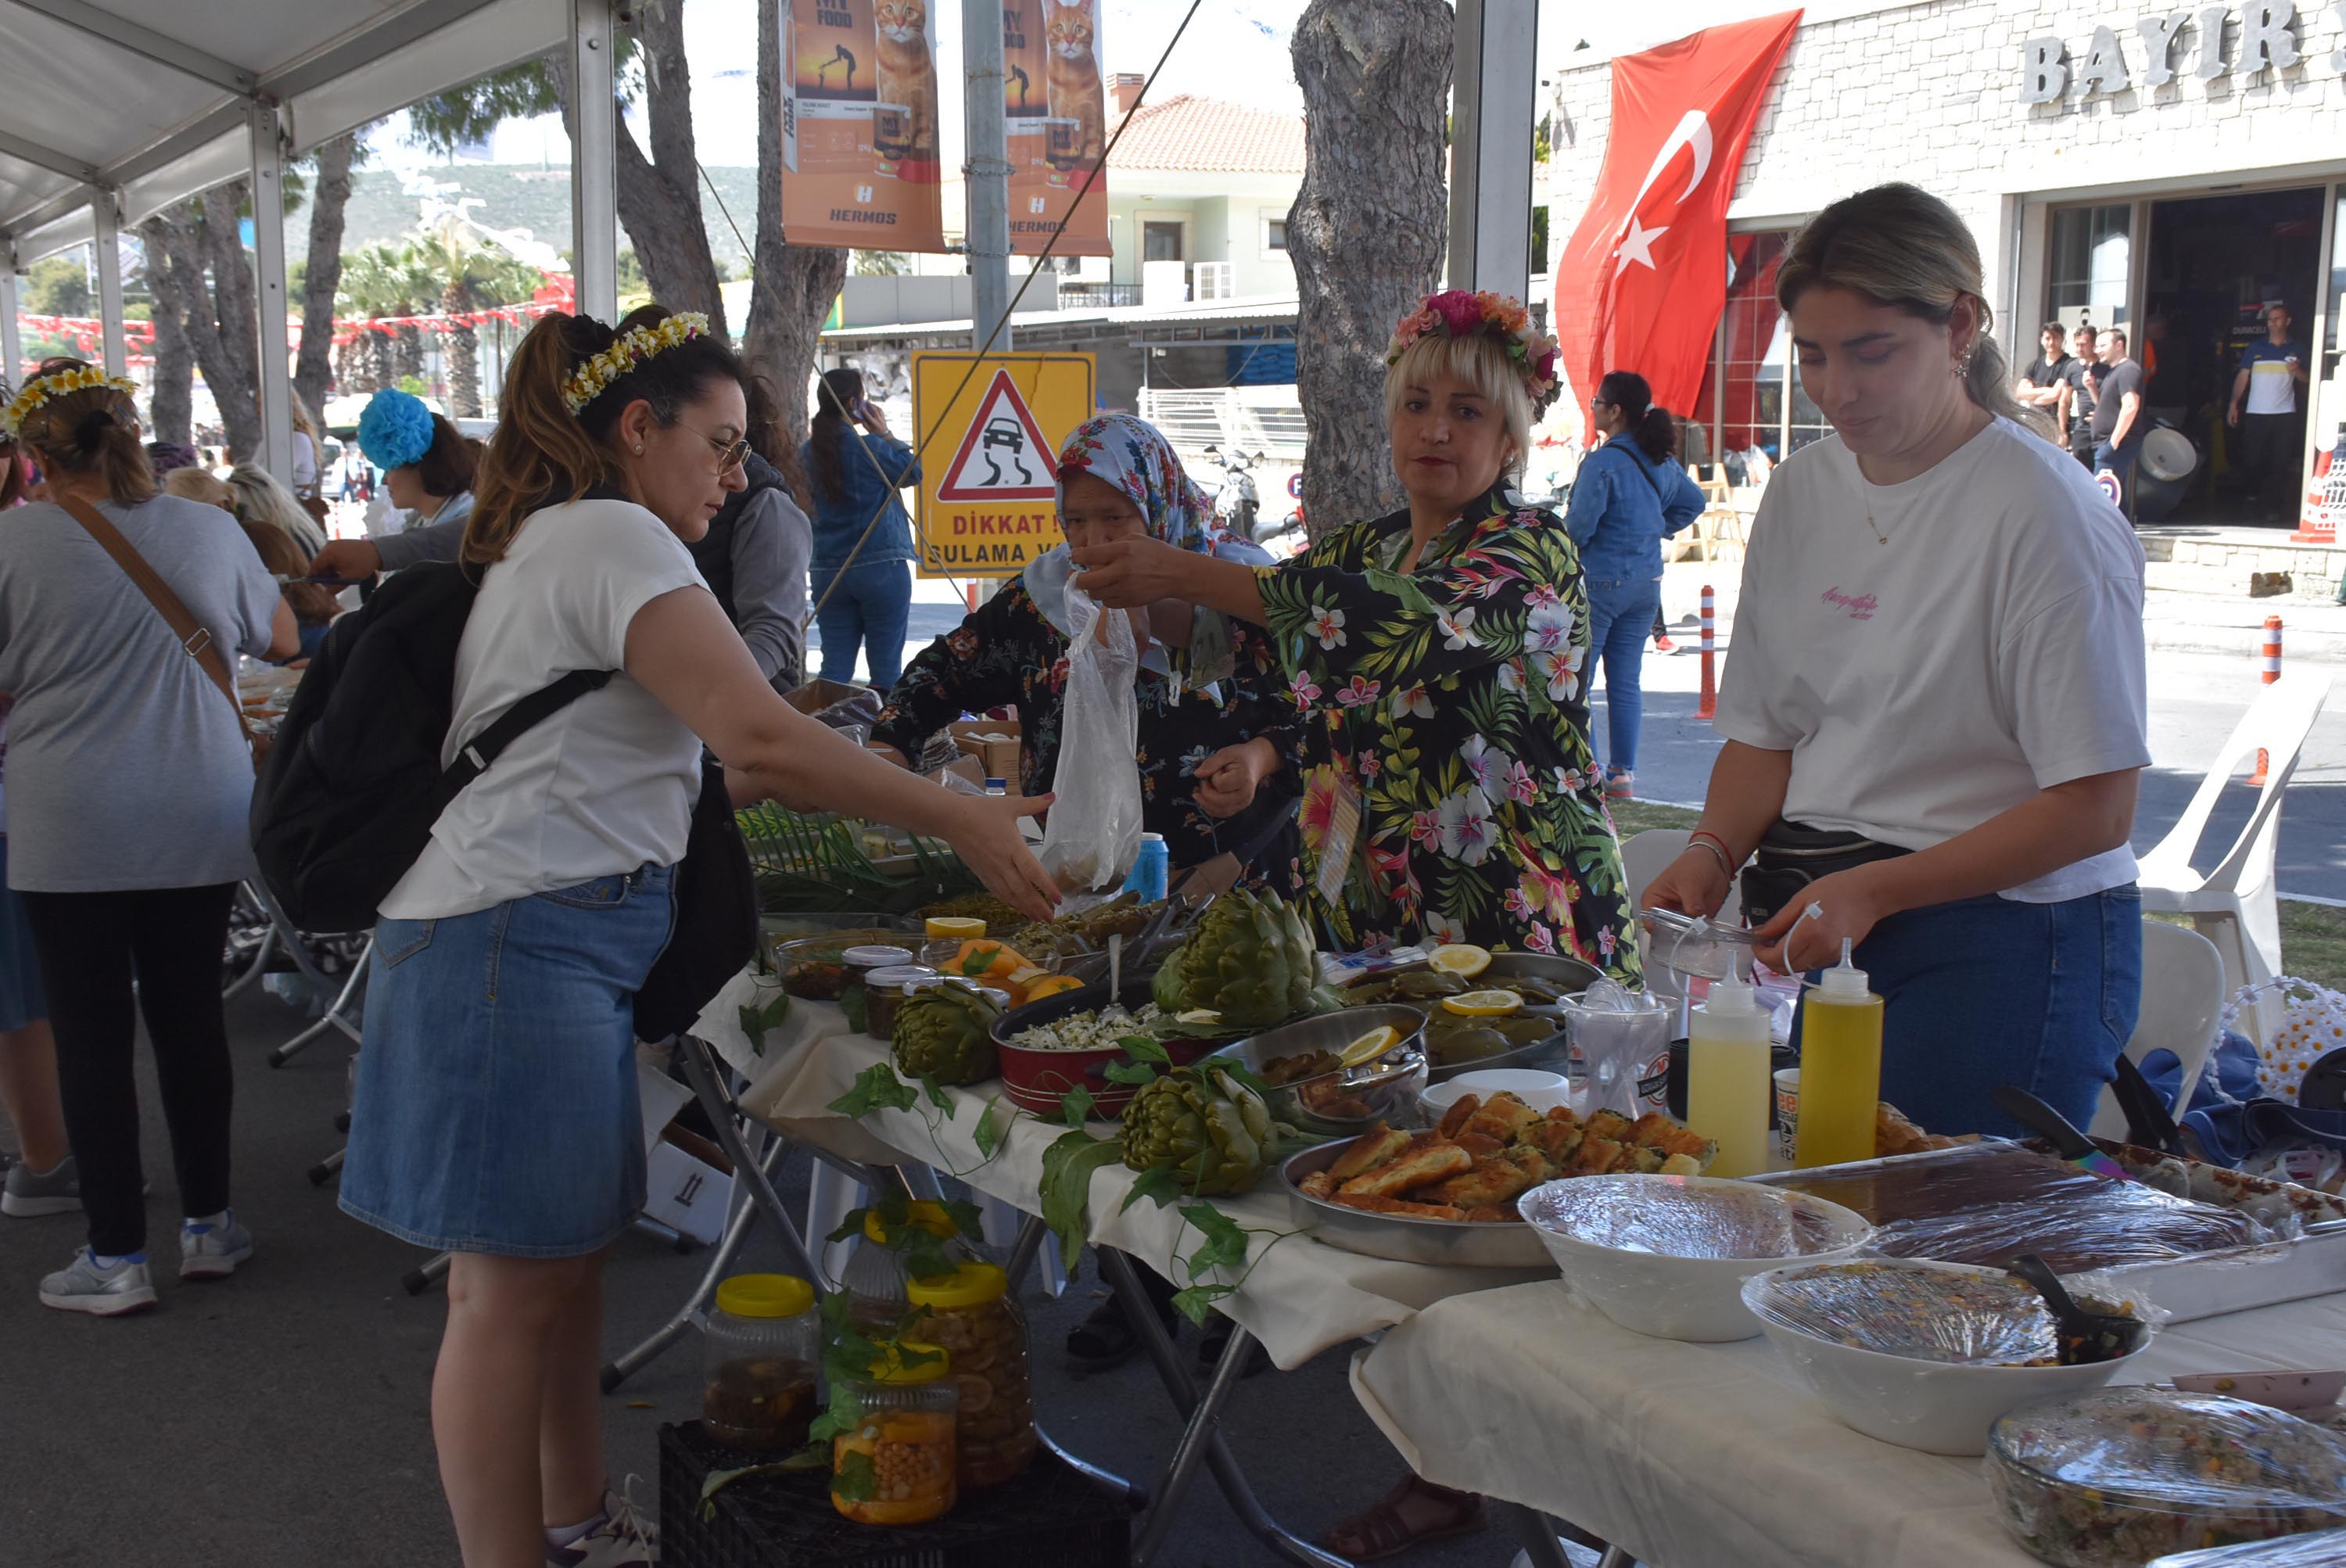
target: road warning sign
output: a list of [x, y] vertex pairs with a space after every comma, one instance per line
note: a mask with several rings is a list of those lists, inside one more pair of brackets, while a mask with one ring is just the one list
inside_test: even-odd
[[951, 453], [948, 461], [925, 460], [918, 503], [918, 570], [923, 576], [1011, 576], [1062, 541], [1056, 511], [1053, 474], [1058, 445], [1096, 407], [1093, 356], [1076, 353], [993, 354], [921, 352], [912, 359], [914, 421], [929, 454]]

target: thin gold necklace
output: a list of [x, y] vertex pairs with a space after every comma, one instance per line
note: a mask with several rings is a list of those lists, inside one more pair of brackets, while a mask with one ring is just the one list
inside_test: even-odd
[[1869, 509], [1866, 514], [1866, 519], [1869, 527], [1876, 536], [1878, 545], [1886, 545], [1888, 537], [1882, 533]]

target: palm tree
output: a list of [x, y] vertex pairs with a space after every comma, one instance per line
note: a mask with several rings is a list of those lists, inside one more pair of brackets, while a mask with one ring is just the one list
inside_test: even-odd
[[[429, 266], [413, 249], [379, 242], [346, 256], [338, 297], [338, 311], [348, 319], [368, 321], [427, 313], [438, 307], [440, 290]], [[422, 377], [423, 357], [420, 333], [413, 325], [402, 325], [390, 337], [369, 330], [365, 337], [367, 373], [357, 379], [370, 381], [377, 387], [389, 386], [406, 377]]]
[[416, 256], [431, 271], [439, 287], [436, 303], [440, 313], [452, 319], [444, 347], [450, 412], [456, 417], [478, 417], [482, 412], [477, 330], [461, 319], [479, 309], [474, 273], [484, 254], [455, 213], [448, 211], [423, 229]]

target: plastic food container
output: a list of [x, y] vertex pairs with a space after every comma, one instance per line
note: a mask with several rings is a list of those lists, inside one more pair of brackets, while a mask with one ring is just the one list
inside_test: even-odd
[[908, 1280], [906, 1292], [915, 1315], [906, 1331], [913, 1340], [938, 1345], [949, 1352], [958, 1395], [956, 1476], [961, 1489], [973, 1490], [1001, 1484], [1024, 1471], [1039, 1445], [1034, 1417], [1026, 1324], [1023, 1313], [1008, 1295], [1006, 1272], [992, 1263], [969, 1262], [947, 1278]]
[[2038, 1404], [2004, 1416], [1994, 1424], [1984, 1471], [1998, 1516], [2025, 1548], [2057, 1568], [2131, 1568], [2163, 1556], [2346, 1526], [2346, 1436], [2280, 1411], [2229, 1398], [2125, 1386]]
[[1939, 1454], [1976, 1455], [1986, 1450], [1989, 1430], [2004, 1413], [2047, 1399], [2084, 1394], [2109, 1381], [2155, 1339], [2155, 1324], [2130, 1355], [2077, 1366], [2021, 1364], [2058, 1349], [2052, 1318], [2034, 1290], [2003, 1270], [1911, 1259], [1870, 1259], [1855, 1262], [1798, 1264], [1758, 1275], [1743, 1286], [1743, 1298], [1773, 1345], [1835, 1417], [1860, 1432], [1902, 1447]]
[[[1751, 1338], [1762, 1329], [1743, 1302], [1744, 1281], [1792, 1259], [1835, 1259], [1851, 1256], [1872, 1234], [1862, 1216], [1807, 1195], [1783, 1195], [1738, 1180], [1672, 1176], [1620, 1174], [1576, 1177], [1546, 1183], [1522, 1196], [1517, 1207], [1573, 1288], [1618, 1326], [1655, 1337], [1697, 1342], [1724, 1342]], [[1778, 1205], [1777, 1196], [1798, 1196], [1798, 1204]]]
[[867, 1376], [844, 1385], [862, 1410], [854, 1428], [832, 1439], [832, 1501], [839, 1513], [857, 1522], [891, 1527], [931, 1522], [949, 1512], [957, 1500], [955, 1426], [958, 1398], [949, 1357], [937, 1347], [905, 1341], [872, 1365]]
[[[898, 1335], [909, 1303], [904, 1266], [899, 1251], [890, 1248], [891, 1233], [878, 1208], [865, 1214], [862, 1236], [857, 1241], [842, 1273], [841, 1287], [849, 1298], [849, 1318], [873, 1339], [890, 1339]], [[972, 1256], [943, 1205], [928, 1200], [913, 1200], [909, 1204], [907, 1223], [940, 1239], [957, 1264]]]
[[709, 1435], [733, 1447], [758, 1450], [794, 1450], [806, 1444], [817, 1401], [819, 1328], [814, 1291], [806, 1280], [778, 1274], [749, 1274], [723, 1279], [715, 1292], [715, 1309], [704, 1318], [704, 1397], [702, 1422]]
[[865, 975], [868, 1035], [883, 1041], [892, 1040], [896, 1016], [906, 998], [918, 990], [942, 983], [942, 977], [934, 970], [915, 965], [902, 965], [872, 970]]

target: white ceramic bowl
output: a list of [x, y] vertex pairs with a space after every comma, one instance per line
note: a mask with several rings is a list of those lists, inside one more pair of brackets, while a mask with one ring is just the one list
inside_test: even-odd
[[[1519, 1210], [1558, 1265], [1566, 1283], [1617, 1325], [1655, 1337], [1695, 1342], [1726, 1342], [1751, 1338], [1761, 1330], [1740, 1295], [1745, 1278], [1789, 1264], [1836, 1261], [1854, 1255], [1873, 1235], [1867, 1220], [1851, 1211], [1805, 1194], [1720, 1178], [1633, 1174], [1571, 1177], [1537, 1186], [1519, 1199]], [[1714, 1193], [1718, 1201], [1749, 1206], [1754, 1216], [1797, 1217], [1809, 1250], [1757, 1257], [1678, 1256], [1656, 1248], [1670, 1242], [1637, 1224], [1641, 1204], [1659, 1212], [1698, 1193]]]
[[[1971, 1456], [1985, 1452], [1991, 1428], [1999, 1417], [2025, 1404], [2083, 1392], [2108, 1382], [2152, 1341], [2155, 1327], [2130, 1355], [2096, 1364], [2043, 1367], [1955, 1365], [1903, 1357], [1831, 1341], [1761, 1316], [1757, 1319], [1770, 1340], [1829, 1410], [1847, 1426], [1887, 1443], [1935, 1454]], [[2000, 1277], [2004, 1270], [1917, 1259], [1867, 1259], [1889, 1267]], [[1768, 1289], [1769, 1274], [1760, 1274], [1743, 1285], [1748, 1301]], [[1820, 1261], [1807, 1258], [1784, 1271]]]
[[1568, 1103], [1568, 1081], [1560, 1074], [1535, 1069], [1487, 1069], [1459, 1074], [1427, 1088], [1420, 1098], [1438, 1117], [1464, 1095], [1472, 1093], [1486, 1099], [1502, 1091], [1510, 1091], [1541, 1113]]

